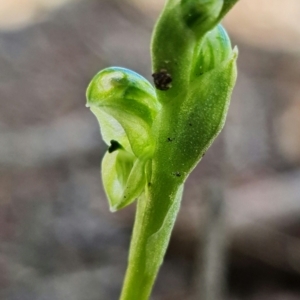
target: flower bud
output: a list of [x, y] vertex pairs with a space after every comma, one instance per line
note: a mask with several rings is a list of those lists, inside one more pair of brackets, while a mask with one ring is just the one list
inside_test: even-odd
[[185, 24], [194, 31], [197, 36], [202, 36], [206, 32], [215, 26], [219, 19], [223, 6], [223, 0], [181, 0], [181, 6], [182, 14]]
[[199, 51], [195, 53], [196, 57], [193, 67], [192, 65], [193, 71], [193, 76], [198, 76], [203, 74], [217, 67], [224, 62], [230, 58], [232, 54], [232, 49], [230, 40], [224, 28], [220, 25], [219, 25], [207, 33], [202, 39], [198, 47]]

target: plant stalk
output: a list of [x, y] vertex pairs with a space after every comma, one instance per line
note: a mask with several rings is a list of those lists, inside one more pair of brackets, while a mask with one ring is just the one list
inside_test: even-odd
[[[120, 300], [148, 300], [156, 277], [163, 260], [180, 205], [183, 189], [183, 185], [173, 182], [157, 181], [149, 184], [147, 189], [143, 195], [139, 198], [137, 205], [137, 209], [135, 222], [131, 241], [128, 265], [121, 295]], [[151, 178], [157, 178], [156, 175]]]

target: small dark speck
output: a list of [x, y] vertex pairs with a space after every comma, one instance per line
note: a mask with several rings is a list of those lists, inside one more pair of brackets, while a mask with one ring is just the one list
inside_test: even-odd
[[181, 173], [180, 172], [176, 172], [172, 174], [175, 175], [177, 177], [181, 177]]
[[175, 139], [173, 138], [168, 137], [167, 141], [168, 139], [168, 142], [171, 142]]
[[150, 187], [152, 185], [151, 182], [148, 182], [148, 187]]
[[206, 153], [206, 152], [202, 154], [202, 157], [204, 157]]
[[192, 126], [192, 123], [189, 123], [189, 126]]

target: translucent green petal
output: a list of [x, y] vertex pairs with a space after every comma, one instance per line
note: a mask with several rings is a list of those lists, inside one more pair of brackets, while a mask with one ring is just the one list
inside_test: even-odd
[[[117, 140], [127, 150], [132, 152], [138, 157], [151, 150], [154, 146], [154, 141], [151, 132], [152, 124], [159, 109], [159, 104], [156, 99], [154, 90], [150, 83], [141, 76], [134, 72], [123, 68], [112, 67], [103, 70], [94, 77], [89, 86], [87, 92], [87, 106], [90, 106], [92, 111], [96, 116], [100, 124], [104, 140], [108, 144], [111, 139]], [[132, 149], [127, 149], [129, 144]], [[127, 138], [128, 142], [123, 140]]]
[[145, 187], [146, 179], [145, 167], [147, 163], [147, 159], [136, 159], [134, 155], [124, 150], [119, 150], [111, 153], [107, 152], [104, 157], [102, 163], [102, 176], [104, 188], [108, 198], [111, 211], [116, 211], [130, 204], [141, 194]]
[[143, 159], [137, 159], [134, 164], [128, 177], [125, 186], [124, 184], [123, 192], [120, 198], [120, 201], [110, 209], [113, 211], [119, 210], [127, 206], [137, 199], [144, 190], [145, 189], [146, 179], [146, 170], [145, 170], [147, 163], [149, 167], [149, 163], [151, 162]]
[[127, 135], [120, 123], [110, 115], [104, 111], [100, 108], [96, 107], [91, 107], [91, 111], [93, 112], [97, 119], [100, 125], [101, 134], [103, 139], [107, 145], [110, 145], [111, 140], [114, 140], [121, 144], [126, 150], [130, 152], [132, 150], [131, 149]]
[[[116, 151], [112, 153], [107, 152], [104, 157], [102, 161], [102, 176], [103, 184], [108, 200], [111, 209], [117, 205], [121, 200], [122, 195], [124, 190], [124, 186], [126, 182], [131, 170], [134, 163], [135, 157], [131, 154], [126, 151]], [[122, 168], [122, 172], [118, 173], [119, 172]], [[121, 152], [121, 157], [119, 156]]]

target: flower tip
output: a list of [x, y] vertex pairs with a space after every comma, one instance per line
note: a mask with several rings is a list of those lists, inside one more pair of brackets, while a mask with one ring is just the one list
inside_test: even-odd
[[235, 61], [236, 61], [238, 57], [239, 51], [237, 46], [235, 46], [232, 51], [232, 54], [231, 59]]
[[109, 209], [111, 213], [113, 213], [117, 211], [118, 210], [116, 206], [110, 206], [110, 208]]
[[239, 50], [237, 46], [236, 45], [233, 49], [233, 54], [235, 58], [238, 56], [239, 52]]

